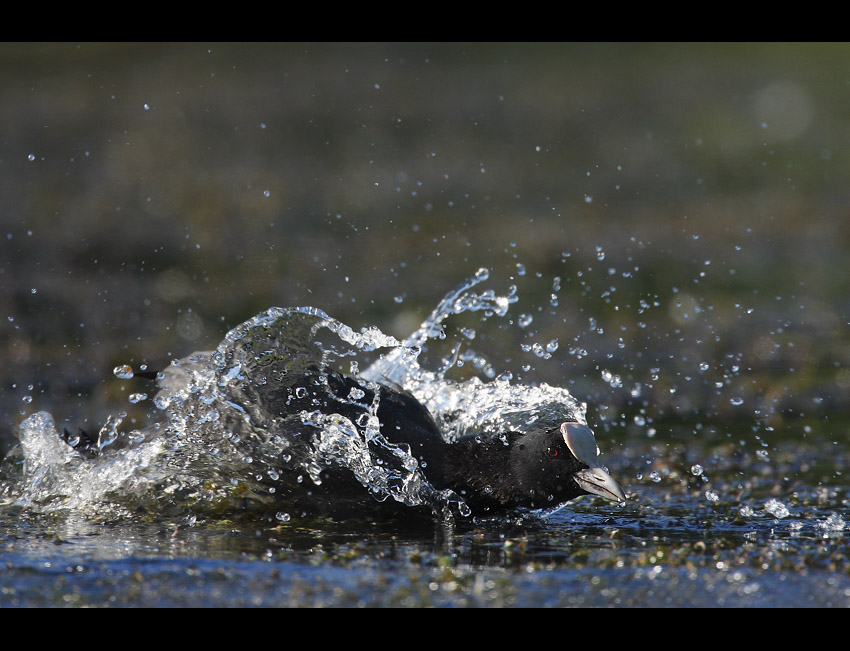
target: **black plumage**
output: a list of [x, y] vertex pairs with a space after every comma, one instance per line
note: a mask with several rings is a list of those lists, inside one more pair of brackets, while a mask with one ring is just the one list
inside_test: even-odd
[[[555, 427], [525, 432], [510, 431], [498, 436], [470, 435], [451, 443], [446, 442], [429, 411], [412, 395], [391, 384], [378, 384], [379, 400], [377, 413], [382, 436], [394, 445], [407, 444], [431, 485], [438, 489], [451, 489], [465, 500], [474, 513], [502, 511], [515, 508], [550, 508], [585, 494], [596, 494], [611, 500], [625, 501], [625, 495], [608, 473], [598, 465], [595, 439], [587, 426], [574, 422], [565, 422]], [[364, 405], [374, 400], [373, 383], [363, 383], [338, 373], [326, 371], [313, 377], [272, 372], [260, 382], [252, 382], [254, 398], [263, 410], [279, 416], [313, 410], [340, 414], [354, 420]], [[350, 401], [352, 391], [361, 398], [356, 402]]]
[[[392, 444], [409, 446], [411, 454], [417, 459], [427, 481], [436, 489], [450, 489], [463, 499], [475, 514], [493, 513], [518, 508], [551, 508], [585, 494], [595, 494], [611, 500], [626, 500], [618, 484], [598, 465], [595, 439], [587, 426], [574, 422], [564, 422], [557, 426], [525, 432], [509, 431], [497, 436], [471, 435], [450, 443], [445, 441], [432, 415], [413, 395], [390, 383], [363, 382], [331, 370], [312, 367], [293, 372], [282, 363], [272, 363], [261, 368], [255, 367], [238, 389], [238, 401], [250, 411], [268, 418], [285, 418], [306, 413], [338, 414], [354, 422], [375, 399], [375, 390], [379, 391], [377, 415], [382, 436]], [[351, 500], [351, 493], [362, 494], [362, 488], [350, 476], [331, 467], [322, 472], [322, 485], [306, 491], [332, 501], [335, 495]], [[97, 440], [81, 430], [75, 437], [66, 429], [62, 438], [88, 459], [101, 453]]]

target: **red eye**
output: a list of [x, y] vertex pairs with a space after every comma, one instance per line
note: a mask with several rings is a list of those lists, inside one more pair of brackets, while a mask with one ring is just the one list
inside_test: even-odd
[[547, 453], [550, 458], [554, 458], [558, 456], [559, 456], [559, 450], [555, 447], [550, 447], [547, 449]]

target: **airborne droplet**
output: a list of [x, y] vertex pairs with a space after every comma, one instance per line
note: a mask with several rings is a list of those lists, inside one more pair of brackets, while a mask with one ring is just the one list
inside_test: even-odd
[[132, 367], [129, 365], [120, 365], [113, 368], [113, 373], [117, 378], [122, 379], [130, 379], [134, 377], [134, 373]]

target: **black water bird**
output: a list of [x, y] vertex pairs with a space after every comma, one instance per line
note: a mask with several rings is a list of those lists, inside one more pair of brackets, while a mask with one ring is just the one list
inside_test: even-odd
[[265, 412], [281, 417], [301, 410], [317, 410], [340, 414], [354, 420], [357, 414], [348, 396], [355, 392], [361, 405], [373, 403], [375, 385], [380, 395], [377, 412], [381, 435], [395, 445], [406, 444], [419, 463], [428, 482], [437, 489], [450, 489], [462, 497], [474, 513], [503, 511], [521, 507], [534, 509], [554, 507], [582, 495], [593, 494], [614, 501], [625, 501], [625, 495], [614, 479], [598, 463], [596, 442], [592, 431], [585, 425], [575, 422], [563, 422], [558, 426], [525, 432], [510, 431], [498, 436], [469, 435], [451, 443], [445, 441], [429, 411], [413, 396], [399, 387], [386, 383], [362, 383], [350, 377], [328, 370], [312, 378], [279, 372], [268, 373], [261, 382], [252, 382], [252, 396]]
[[[597, 495], [612, 501], [625, 501], [625, 495], [617, 483], [598, 463], [596, 442], [592, 432], [586, 425], [570, 421], [551, 427], [523, 432], [509, 431], [497, 436], [469, 435], [451, 443], [445, 441], [432, 415], [414, 396], [391, 383], [363, 382], [328, 369], [293, 372], [284, 365], [274, 363], [259, 370], [253, 368], [249, 380], [239, 388], [238, 402], [267, 417], [277, 418], [313, 412], [337, 414], [354, 421], [364, 412], [364, 406], [374, 403], [375, 390], [379, 391], [377, 415], [382, 436], [392, 444], [409, 446], [411, 454], [417, 459], [427, 481], [436, 489], [450, 489], [463, 499], [475, 514], [495, 513], [518, 508], [549, 509], [586, 494]], [[363, 493], [352, 477], [328, 467], [322, 474], [322, 487], [316, 491], [329, 500], [344, 492]], [[100, 455], [98, 440], [83, 431], [74, 436], [66, 429], [62, 438], [88, 459]]]

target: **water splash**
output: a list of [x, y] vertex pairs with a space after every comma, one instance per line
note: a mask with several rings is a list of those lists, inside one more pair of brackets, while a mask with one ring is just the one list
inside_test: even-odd
[[[470, 434], [493, 434], [574, 420], [584, 424], [584, 407], [564, 389], [542, 384], [535, 386], [512, 384], [509, 375], [453, 381], [445, 376], [462, 355], [461, 347], [473, 339], [469, 327], [458, 327], [459, 342], [433, 371], [420, 366], [420, 356], [430, 343], [447, 339], [447, 319], [462, 313], [480, 313], [482, 319], [505, 316], [517, 298], [514, 286], [505, 293], [472, 290], [490, 277], [483, 268], [446, 296], [418, 329], [402, 342], [372, 326], [358, 331], [315, 308], [271, 308], [229, 331], [215, 351], [200, 351], [170, 364], [159, 376], [149, 425], [139, 430], [121, 431], [121, 418], [110, 419], [97, 436], [97, 457], [87, 460], [62, 441], [51, 416], [43, 412], [31, 416], [19, 428], [20, 447], [5, 461], [5, 474], [17, 478], [12, 493], [19, 504], [44, 510], [73, 509], [95, 513], [130, 513], [221, 513], [237, 508], [269, 508], [280, 514], [282, 503], [289, 517], [342, 494], [434, 510], [454, 504], [465, 514], [469, 511], [453, 492], [433, 489], [406, 445], [393, 445], [381, 435], [377, 414], [379, 402], [375, 382], [395, 384], [414, 396], [429, 409], [448, 441]], [[319, 391], [333, 393], [326, 372], [357, 369], [366, 366], [360, 378], [373, 397], [358, 389], [333, 398], [346, 404], [346, 413], [329, 413], [308, 401]], [[270, 413], [259, 406], [256, 393], [263, 382], [302, 382], [290, 389], [300, 408]], [[118, 367], [115, 375], [129, 380], [133, 369]], [[478, 368], [490, 368], [484, 357], [475, 355]]]
[[433, 414], [447, 440], [454, 440], [470, 433], [496, 433], [511, 429], [523, 430], [534, 424], [557, 425], [565, 419], [585, 423], [585, 406], [574, 399], [567, 390], [542, 383], [538, 386], [512, 385], [509, 379], [502, 377], [486, 382], [476, 377], [464, 382], [454, 382], [445, 377], [459, 355], [459, 348], [453, 349], [436, 372], [427, 371], [419, 365], [418, 356], [429, 340], [444, 338], [443, 323], [449, 316], [463, 312], [483, 312], [485, 317], [506, 315], [511, 304], [517, 301], [516, 288], [512, 286], [505, 295], [497, 295], [491, 290], [475, 294], [471, 289], [489, 278], [487, 269], [479, 269], [477, 273], [445, 297], [419, 328], [397, 348], [370, 366], [362, 375], [365, 379], [393, 382], [416, 396]]

